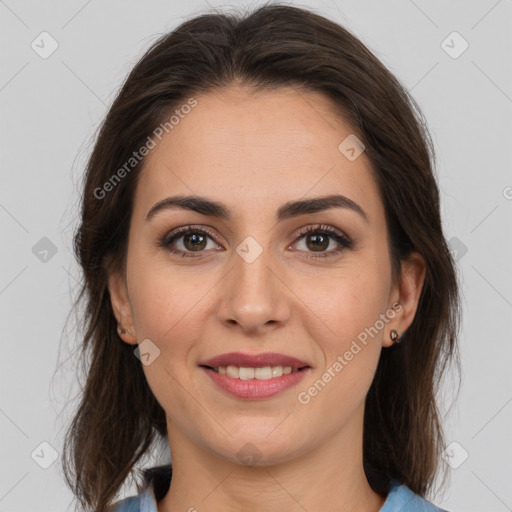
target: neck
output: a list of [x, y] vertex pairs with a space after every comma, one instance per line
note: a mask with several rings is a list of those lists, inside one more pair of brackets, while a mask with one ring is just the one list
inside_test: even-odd
[[364, 472], [362, 461], [362, 414], [352, 416], [352, 424], [347, 424], [343, 430], [330, 438], [329, 442], [314, 448], [286, 462], [256, 466], [242, 465], [198, 446], [172, 423], [167, 423], [171, 447], [173, 472], [170, 488], [166, 495], [158, 504], [158, 512], [197, 511], [205, 512], [216, 511], [233, 512], [246, 509], [256, 512], [306, 511], [334, 510], [341, 511], [378, 512], [386, 499], [371, 489]]

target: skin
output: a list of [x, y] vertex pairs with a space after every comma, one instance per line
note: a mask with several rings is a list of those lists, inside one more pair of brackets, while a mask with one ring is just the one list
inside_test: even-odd
[[[143, 369], [153, 393], [165, 411], [174, 471], [169, 493], [158, 504], [158, 512], [193, 511], [301, 511], [350, 510], [377, 512], [386, 499], [372, 490], [363, 471], [362, 452], [364, 401], [373, 378], [381, 351], [393, 344], [389, 333], [395, 328], [401, 335], [413, 321], [424, 279], [425, 263], [417, 253], [405, 263], [400, 283], [392, 283], [385, 211], [365, 152], [350, 162], [337, 147], [354, 130], [333, 114], [331, 102], [321, 94], [286, 88], [261, 94], [236, 87], [195, 96], [199, 104], [149, 153], [136, 190], [130, 228], [125, 274], [112, 273], [108, 279], [112, 304], [118, 323], [129, 332], [120, 336], [131, 345], [150, 338], [161, 354]], [[197, 363], [214, 356], [233, 351], [286, 353], [309, 363], [313, 370], [295, 387], [262, 401], [233, 398], [214, 385]], [[299, 403], [298, 394], [309, 389], [366, 328], [371, 326], [398, 301], [402, 307], [334, 378], [307, 404]], [[370, 222], [352, 210], [337, 208], [276, 222], [276, 211], [284, 202], [340, 193], [362, 206]], [[162, 211], [149, 221], [144, 218], [154, 203], [174, 194], [195, 194], [226, 203], [234, 218], [227, 221], [178, 208]], [[158, 246], [159, 240], [176, 228], [190, 224], [204, 226], [217, 236], [190, 257], [179, 257]], [[326, 258], [314, 257], [341, 246], [333, 239], [319, 251], [307, 236], [299, 240], [298, 229], [320, 223], [335, 227], [352, 239], [354, 245]], [[235, 250], [250, 235], [263, 248], [260, 256], [248, 264]], [[236, 454], [248, 443], [255, 445], [260, 459], [244, 464]], [[193, 244], [184, 245], [183, 236], [174, 242], [174, 248], [193, 252]]]

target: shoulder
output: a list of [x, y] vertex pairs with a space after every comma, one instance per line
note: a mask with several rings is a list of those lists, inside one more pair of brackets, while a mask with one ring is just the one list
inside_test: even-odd
[[433, 504], [420, 496], [411, 491], [408, 487], [395, 480], [392, 483], [391, 489], [382, 508], [381, 508], [379, 512], [394, 512], [399, 510], [401, 512], [449, 512], [437, 507]]
[[157, 502], [161, 500], [169, 488], [172, 474], [172, 468], [169, 464], [146, 469], [144, 472], [144, 484], [139, 493], [135, 496], [125, 498], [115, 503], [112, 512], [158, 512], [157, 507]]
[[138, 494], [138, 495], [129, 497], [117, 502], [111, 512], [157, 512], [157, 506], [153, 491], [148, 488]]
[[140, 501], [139, 496], [133, 496], [124, 499], [116, 503], [111, 512], [141, 512]]

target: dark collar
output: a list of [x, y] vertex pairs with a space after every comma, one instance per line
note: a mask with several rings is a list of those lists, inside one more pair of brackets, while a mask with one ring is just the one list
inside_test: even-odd
[[152, 486], [154, 491], [156, 502], [160, 501], [168, 492], [172, 475], [172, 468], [171, 464], [148, 468], [142, 472], [146, 485]]

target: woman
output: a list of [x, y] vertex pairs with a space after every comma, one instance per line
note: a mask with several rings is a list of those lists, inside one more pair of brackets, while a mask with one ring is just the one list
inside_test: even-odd
[[[91, 357], [81, 404], [67, 432], [63, 461], [67, 481], [85, 510], [120, 512], [352, 510], [375, 512], [441, 510], [426, 499], [437, 474], [444, 441], [435, 395], [442, 375], [458, 354], [459, 294], [454, 264], [442, 230], [438, 189], [433, 172], [434, 151], [419, 108], [403, 87], [359, 40], [340, 26], [312, 12], [284, 5], [265, 5], [246, 15], [208, 14], [191, 19], [157, 41], [132, 70], [103, 123], [86, 170], [80, 227], [75, 235], [75, 251], [84, 273], [84, 353]], [[157, 440], [168, 440], [172, 464], [147, 469], [137, 483], [138, 496], [116, 501], [119, 490]]]

